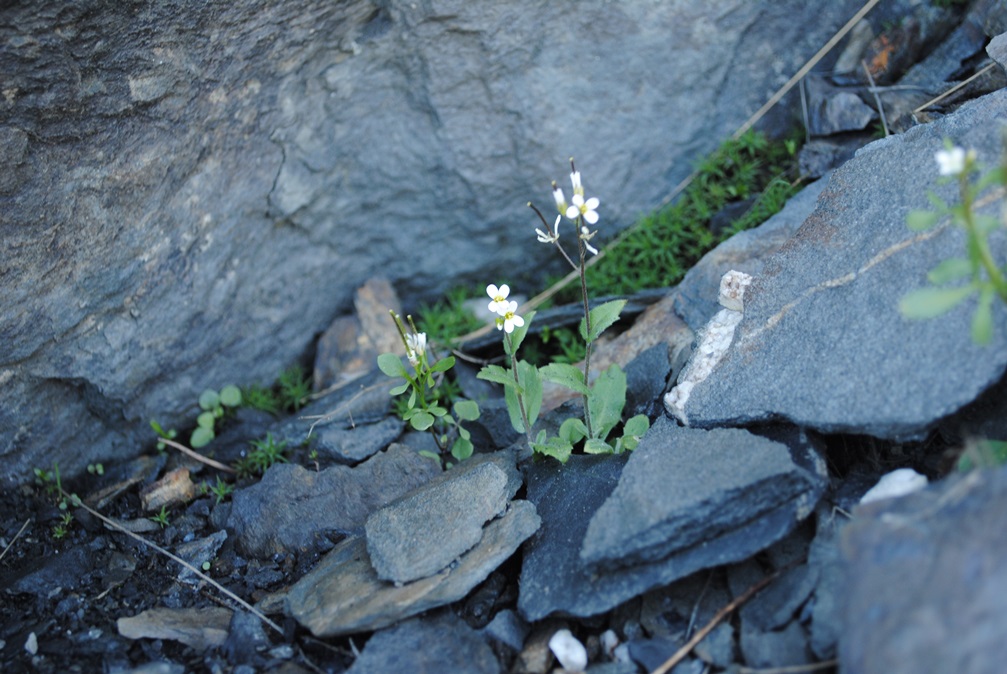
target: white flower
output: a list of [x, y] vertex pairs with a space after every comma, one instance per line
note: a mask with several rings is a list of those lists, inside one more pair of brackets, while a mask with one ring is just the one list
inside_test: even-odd
[[507, 305], [507, 298], [510, 292], [509, 286], [503, 283], [499, 288], [494, 284], [489, 284], [486, 289], [487, 294], [492, 300], [488, 305], [489, 311], [501, 315], [505, 312]]
[[568, 208], [562, 189], [556, 186], [555, 180], [552, 184], [553, 192], [553, 196], [558, 210], [561, 214], [566, 212]]
[[589, 242], [597, 232], [590, 232], [587, 226], [582, 226], [579, 237], [584, 242], [586, 249], [596, 256], [599, 252], [598, 249], [592, 246]]
[[965, 169], [966, 159], [967, 155], [963, 148], [955, 146], [947, 149], [936, 152], [934, 156], [939, 166], [939, 173], [943, 176], [953, 176], [960, 175]]
[[407, 357], [412, 366], [416, 367], [425, 354], [427, 338], [426, 333], [420, 333], [406, 335]]
[[584, 191], [581, 179], [581, 175], [579, 171], [573, 171], [571, 174], [571, 180], [574, 194], [583, 197]]
[[571, 198], [571, 203], [566, 212], [566, 217], [573, 220], [582, 215], [585, 222], [592, 225], [598, 222], [599, 217], [596, 211], [600, 203], [598, 199], [593, 197], [589, 199], [585, 200], [582, 194], [576, 194]]
[[559, 240], [558, 229], [559, 225], [562, 219], [562, 215], [557, 215], [552, 232], [546, 232], [540, 229], [536, 228], [537, 238], [538, 241], [544, 243], [554, 243]]
[[518, 307], [516, 301], [505, 302], [504, 310], [499, 312], [499, 316], [496, 321], [496, 326], [498, 330], [504, 330], [507, 334], [512, 333], [515, 327], [520, 327], [524, 325], [524, 319], [515, 313]]

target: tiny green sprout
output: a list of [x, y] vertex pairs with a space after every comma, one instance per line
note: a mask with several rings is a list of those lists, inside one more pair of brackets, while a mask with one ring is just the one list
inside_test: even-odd
[[94, 475], [103, 476], [104, 472], [103, 464], [99, 463], [95, 464], [88, 464], [87, 469], [87, 473]]
[[169, 524], [169, 518], [166, 506], [162, 506], [159, 512], [155, 515], [150, 517], [149, 519], [154, 522], [159, 524], [162, 529]]
[[204, 483], [204, 487], [206, 487], [208, 491], [214, 494], [218, 505], [226, 499], [234, 490], [234, 485], [222, 480], [219, 475], [216, 478], [216, 484], [212, 486], [209, 486]]
[[297, 413], [306, 402], [311, 395], [311, 379], [300, 366], [296, 365], [282, 372], [277, 382], [280, 403], [283, 408], [292, 410]]
[[[177, 431], [174, 429], [166, 430], [155, 420], [151, 418], [150, 423], [152, 428], [160, 439], [174, 440], [177, 435]], [[166, 447], [166, 443], [159, 441], [156, 447], [158, 451], [164, 451]]]
[[202, 563], [201, 567], [204, 572], [206, 572], [210, 571], [211, 567], [211, 562], [208, 560]]

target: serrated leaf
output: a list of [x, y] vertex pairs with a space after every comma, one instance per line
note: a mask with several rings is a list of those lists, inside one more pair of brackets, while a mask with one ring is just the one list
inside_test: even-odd
[[615, 451], [613, 447], [603, 440], [599, 438], [590, 438], [585, 441], [584, 448], [584, 452], [588, 454], [613, 454]]
[[591, 330], [589, 335], [586, 326], [586, 320], [582, 318], [579, 329], [581, 337], [588, 342], [593, 342], [609, 327], [619, 319], [620, 314], [626, 303], [626, 300], [614, 300], [603, 304], [594, 308], [589, 311], [589, 315], [591, 320]]
[[236, 407], [242, 405], [242, 397], [241, 390], [236, 386], [232, 384], [223, 387], [220, 392], [220, 403], [229, 407]]
[[593, 437], [604, 440], [615, 426], [620, 422], [626, 399], [626, 375], [617, 364], [612, 364], [609, 368], [602, 372], [592, 386], [588, 401]]
[[377, 363], [380, 370], [389, 377], [407, 377], [408, 373], [403, 365], [400, 357], [392, 353], [385, 353], [378, 356]]
[[517, 384], [511, 371], [498, 365], [485, 365], [476, 376], [480, 379], [500, 384], [506, 387], [516, 387]]
[[552, 363], [541, 368], [540, 369], [541, 376], [545, 379], [585, 395], [589, 393], [589, 388], [585, 383], [583, 370], [573, 365], [564, 363]]
[[993, 327], [992, 306], [995, 295], [994, 289], [990, 286], [983, 288], [980, 294], [978, 304], [974, 313], [971, 327], [972, 341], [978, 345], [987, 345], [992, 340], [993, 332]]
[[479, 405], [475, 401], [467, 400], [460, 400], [455, 402], [453, 407], [455, 415], [460, 419], [466, 421], [473, 421], [478, 419], [480, 415]]
[[924, 231], [929, 229], [936, 225], [940, 218], [938, 214], [932, 211], [920, 210], [911, 210], [906, 217], [906, 224], [909, 229], [915, 231]]
[[937, 317], [949, 311], [972, 294], [975, 290], [973, 285], [951, 288], [923, 288], [906, 294], [899, 302], [899, 309], [903, 316], [912, 319], [925, 319]]
[[952, 281], [970, 277], [974, 268], [970, 260], [963, 258], [950, 258], [942, 262], [935, 267], [928, 273], [927, 277], [930, 282], [936, 285], [942, 285]]
[[436, 362], [430, 369], [430, 373], [443, 372], [451, 369], [455, 364], [456, 360], [454, 356], [449, 356]]
[[409, 420], [410, 424], [415, 430], [424, 431], [430, 428], [433, 424], [435, 420], [434, 416], [424, 411], [417, 411]]
[[552, 437], [547, 441], [543, 441], [544, 432], [539, 435], [536, 441], [532, 443], [532, 449], [536, 452], [553, 458], [557, 460], [562, 464], [566, 463], [572, 453], [572, 445], [557, 437]]

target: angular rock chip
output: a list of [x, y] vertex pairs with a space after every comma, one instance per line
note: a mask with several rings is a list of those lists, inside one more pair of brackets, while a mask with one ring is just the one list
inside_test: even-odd
[[129, 639], [149, 638], [156, 639], [167, 639], [179, 641], [197, 650], [203, 650], [209, 647], [221, 646], [226, 642], [232, 615], [232, 610], [219, 607], [181, 609], [163, 608], [149, 609], [131, 617], [125, 617], [117, 619], [117, 627], [120, 634]]
[[341, 542], [315, 568], [292, 587], [288, 596], [289, 613], [318, 637], [328, 637], [380, 629], [427, 610], [454, 602], [462, 598], [516, 551], [521, 544], [539, 528], [541, 521], [531, 503], [519, 500], [511, 503], [507, 513], [487, 525], [479, 544], [460, 558], [457, 564], [433, 576], [398, 586], [379, 580], [370, 562], [363, 537], [354, 537]]

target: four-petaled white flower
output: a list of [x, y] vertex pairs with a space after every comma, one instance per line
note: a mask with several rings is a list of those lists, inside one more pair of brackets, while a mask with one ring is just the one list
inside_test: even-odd
[[947, 149], [936, 152], [934, 156], [939, 166], [939, 173], [943, 176], [956, 176], [961, 174], [965, 169], [967, 154], [963, 148], [955, 146]]
[[507, 334], [512, 333], [515, 327], [520, 327], [524, 325], [524, 319], [516, 313], [518, 306], [516, 301], [505, 302], [505, 306], [502, 310], [498, 311], [498, 317], [496, 320], [496, 326], [498, 330], [504, 330]]
[[420, 333], [416, 334], [406, 334], [407, 358], [412, 366], [416, 367], [420, 362], [425, 353], [427, 338], [426, 333]]
[[585, 222], [592, 225], [598, 222], [599, 217], [596, 211], [600, 203], [598, 198], [593, 197], [585, 200], [582, 194], [576, 194], [571, 198], [571, 203], [566, 212], [567, 218], [573, 220], [582, 215]]
[[552, 232], [547, 232], [540, 229], [536, 228], [537, 240], [540, 242], [549, 244], [554, 243], [559, 240], [558, 228], [563, 216], [561, 215], [557, 215]]
[[487, 294], [493, 300], [487, 305], [490, 312], [502, 315], [508, 305], [507, 298], [510, 292], [509, 286], [503, 283], [499, 288], [494, 284], [489, 284], [486, 289]]

